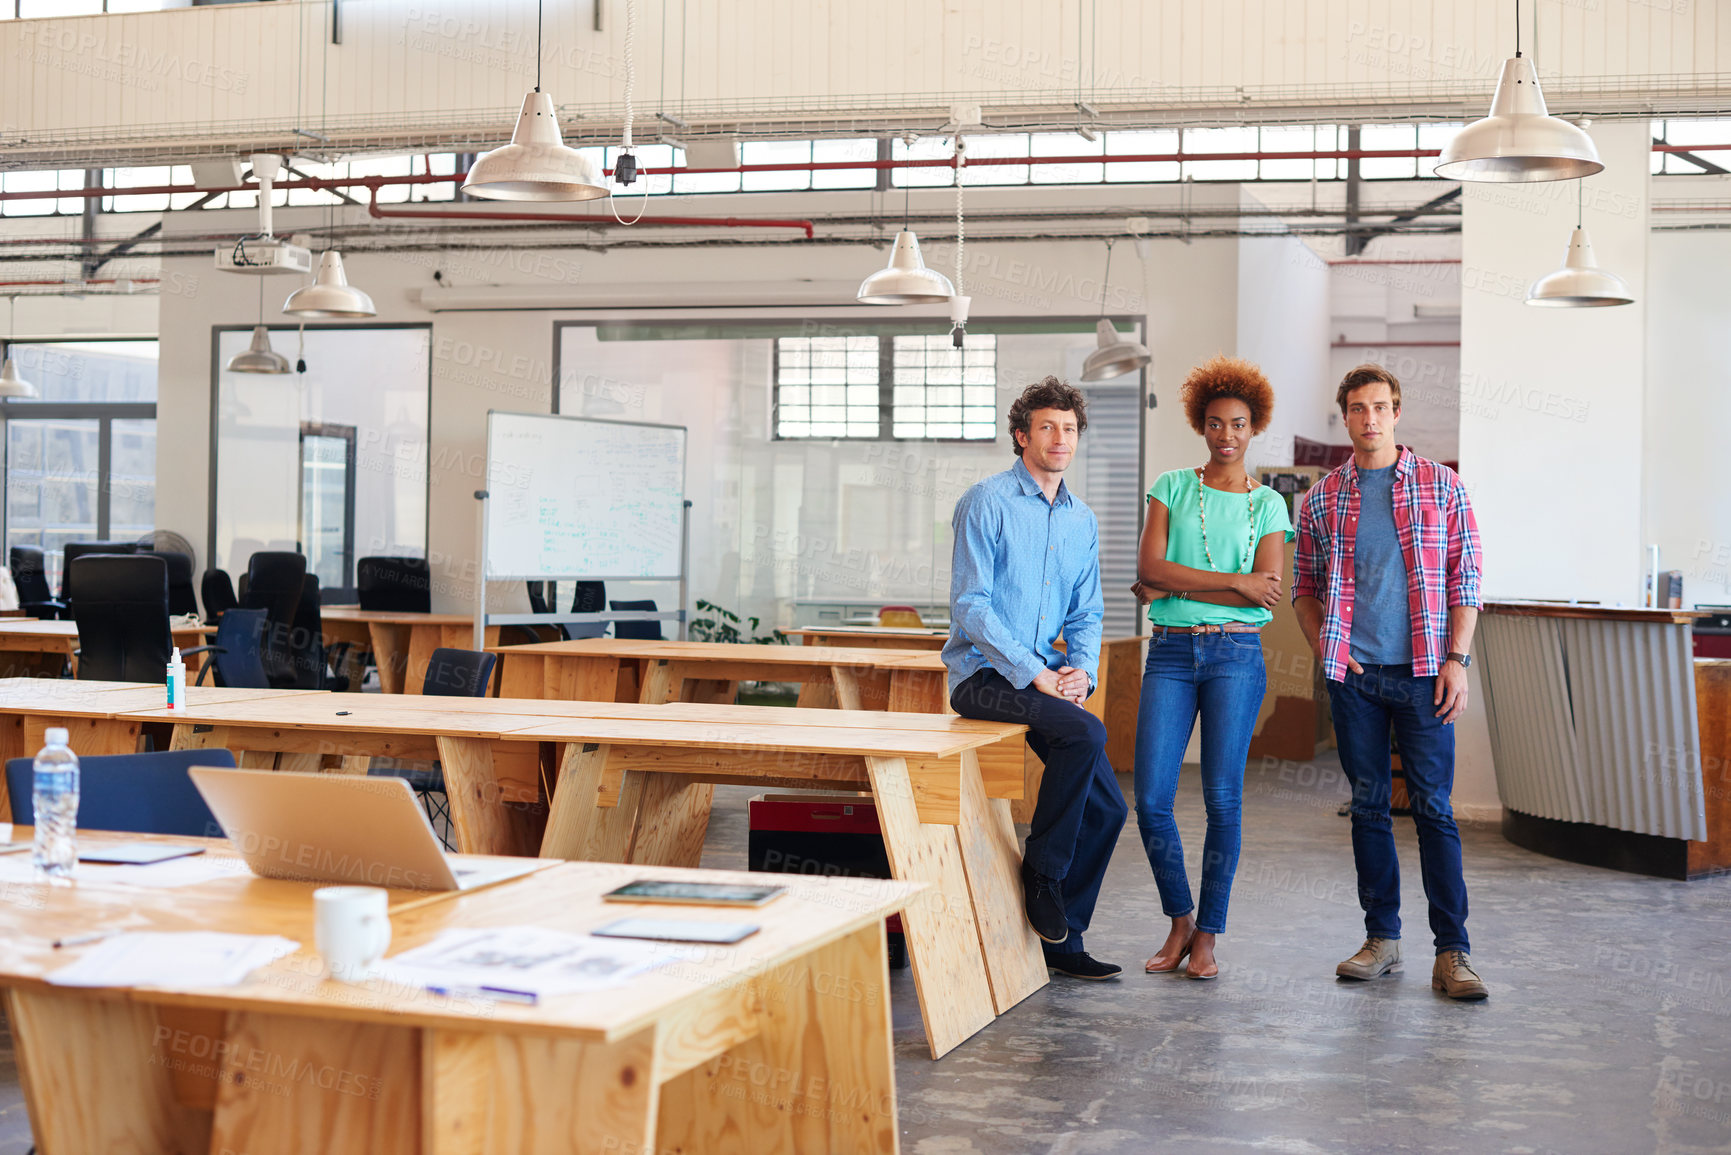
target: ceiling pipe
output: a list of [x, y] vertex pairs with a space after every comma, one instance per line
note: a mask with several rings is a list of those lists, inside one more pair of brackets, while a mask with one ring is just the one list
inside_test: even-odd
[[[423, 210], [418, 211], [386, 210], [379, 207], [375, 192], [368, 202], [369, 216], [378, 219], [430, 219], [539, 222], [554, 222], [577, 227], [617, 227], [622, 223], [611, 216], [505, 211]], [[646, 226], [802, 229], [807, 239], [815, 238], [815, 224], [808, 220], [724, 217], [672, 216], [645, 216], [637, 217], [632, 224]]]

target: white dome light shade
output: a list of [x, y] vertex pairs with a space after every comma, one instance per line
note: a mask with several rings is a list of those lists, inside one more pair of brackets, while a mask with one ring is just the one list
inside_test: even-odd
[[1081, 380], [1085, 382], [1100, 381], [1118, 377], [1146, 366], [1151, 362], [1151, 352], [1141, 343], [1122, 340], [1111, 321], [1103, 318], [1097, 324], [1098, 348], [1085, 359]]
[[1577, 227], [1573, 232], [1564, 268], [1539, 279], [1529, 288], [1526, 300], [1527, 305], [1553, 307], [1604, 307], [1631, 304], [1634, 299], [1627, 286], [1620, 278], [1597, 267], [1590, 239], [1585, 229]]
[[269, 333], [265, 326], [261, 325], [254, 328], [249, 349], [232, 357], [225, 366], [225, 370], [231, 372], [266, 374], [289, 374], [292, 368], [286, 358], [274, 352], [270, 344]]
[[922, 257], [916, 235], [911, 230], [902, 230], [897, 234], [888, 266], [871, 274], [862, 282], [856, 298], [860, 303], [880, 305], [898, 305], [946, 302], [956, 294], [948, 278], [926, 267]]
[[462, 187], [463, 191], [483, 198], [512, 201], [579, 201], [603, 198], [611, 194], [594, 164], [579, 152], [563, 144], [550, 95], [535, 90], [526, 96], [510, 143], [480, 156], [471, 168]]
[[34, 386], [20, 376], [13, 358], [9, 354], [0, 368], [0, 398], [11, 399], [37, 397], [37, 392]]
[[1518, 55], [1504, 62], [1489, 117], [1467, 125], [1442, 149], [1433, 173], [1444, 179], [1498, 183], [1535, 182], [1582, 178], [1600, 172], [1604, 166], [1589, 135], [1577, 126], [1549, 115], [1531, 60]]
[[369, 295], [348, 283], [340, 254], [337, 250], [327, 250], [322, 254], [317, 274], [314, 282], [295, 291], [285, 301], [282, 312], [288, 315], [307, 318], [365, 318], [375, 316], [377, 312]]

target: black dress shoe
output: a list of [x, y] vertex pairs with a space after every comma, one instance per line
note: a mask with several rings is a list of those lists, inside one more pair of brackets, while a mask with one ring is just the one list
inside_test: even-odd
[[1116, 965], [1100, 962], [1085, 952], [1049, 953], [1044, 956], [1048, 970], [1075, 978], [1093, 981], [1101, 981], [1119, 978], [1123, 968]]
[[1070, 936], [1060, 882], [1032, 873], [1024, 863], [1021, 873], [1024, 890], [1025, 910], [1028, 920], [1038, 936], [1047, 943], [1061, 944]]

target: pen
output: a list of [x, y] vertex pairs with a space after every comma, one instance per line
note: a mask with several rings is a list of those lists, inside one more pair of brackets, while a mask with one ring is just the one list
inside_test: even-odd
[[445, 986], [429, 985], [426, 989], [432, 993], [447, 997], [458, 997], [475, 998], [518, 1003], [526, 1005], [537, 1005], [538, 995], [532, 991], [525, 991], [486, 985], [474, 986]]
[[106, 930], [86, 933], [53, 940], [52, 947], [58, 949], [90, 944], [107, 938], [120, 932], [112, 930]]

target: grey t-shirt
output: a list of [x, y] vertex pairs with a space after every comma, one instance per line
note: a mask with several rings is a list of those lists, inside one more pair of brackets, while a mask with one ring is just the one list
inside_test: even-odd
[[1408, 600], [1408, 570], [1400, 546], [1392, 508], [1392, 488], [1397, 465], [1375, 470], [1358, 469], [1360, 500], [1353, 561], [1355, 592], [1350, 633], [1351, 658], [1364, 665], [1406, 665], [1412, 662], [1412, 617]]

